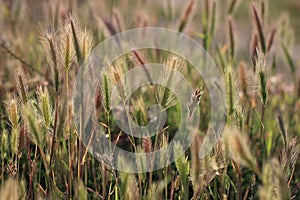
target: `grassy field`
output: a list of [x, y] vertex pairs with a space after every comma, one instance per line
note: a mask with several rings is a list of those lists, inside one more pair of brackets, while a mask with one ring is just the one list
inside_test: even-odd
[[[300, 3], [294, 0], [281, 1], [249, 0], [152, 0], [108, 0], [94, 1], [72, 0], [65, 1], [13, 0], [0, 0], [0, 200], [25, 199], [207, 199], [249, 199], [274, 200], [300, 199], [300, 162], [299, 158], [300, 144], [300, 83], [299, 62], [300, 26], [298, 22]], [[211, 106], [210, 92], [203, 78], [191, 83], [195, 92], [191, 99], [200, 117], [197, 134], [189, 148], [174, 162], [161, 169], [139, 173], [129, 173], [115, 169], [96, 158], [86, 149], [76, 125], [72, 97], [73, 87], [78, 73], [92, 51], [99, 43], [120, 32], [134, 28], [142, 28], [150, 26], [169, 28], [188, 35], [200, 43], [216, 64], [225, 84], [226, 101], [225, 126], [221, 136], [211, 152], [204, 157], [199, 157], [200, 148], [210, 125]], [[130, 102], [130, 116], [140, 127], [149, 124], [149, 109], [157, 100], [165, 109], [168, 117], [164, 126], [150, 137], [138, 138], [128, 135], [121, 130], [113, 116], [114, 107], [110, 106], [110, 92], [124, 74], [137, 65], [154, 62], [170, 65], [185, 76], [194, 77], [195, 67], [171, 52], [149, 49], [142, 49], [130, 52], [117, 59], [103, 76], [95, 100], [96, 121], [103, 129], [106, 137], [119, 147], [134, 153], [148, 153], [160, 149], [169, 144], [179, 128], [181, 117], [180, 106], [175, 94], [160, 86], [149, 86], [149, 91], [138, 90]], [[165, 162], [184, 151], [178, 143], [160, 162]], [[127, 161], [116, 155], [104, 161], [109, 163], [116, 159], [117, 165], [126, 165]], [[178, 83], [170, 76], [170, 82]], [[118, 86], [119, 93], [125, 92]], [[148, 159], [144, 164], [151, 165]]]

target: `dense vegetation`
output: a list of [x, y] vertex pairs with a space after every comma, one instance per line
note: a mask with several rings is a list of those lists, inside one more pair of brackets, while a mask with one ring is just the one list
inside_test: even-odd
[[[275, 16], [268, 8], [268, 1], [207, 0], [199, 1], [193, 0], [176, 4], [170, 0], [160, 2], [154, 1], [113, 0], [109, 1], [17, 1], [0, 0], [0, 7], [0, 195], [0, 199], [175, 199], [300, 199], [299, 145], [300, 123], [300, 80], [298, 63], [293, 56], [294, 38], [287, 14]], [[198, 134], [191, 146], [184, 155], [165, 168], [151, 172], [135, 174], [118, 171], [105, 165], [90, 154], [80, 140], [74, 121], [72, 102], [72, 88], [78, 71], [94, 47], [106, 38], [128, 29], [147, 26], [159, 26], [173, 29], [187, 34], [199, 42], [213, 59], [225, 80], [226, 92], [226, 125], [223, 136], [215, 146], [212, 152], [202, 159], [198, 156], [201, 143], [209, 126], [210, 112], [210, 97], [205, 82], [193, 83], [196, 89], [195, 94], [201, 117]], [[163, 106], [169, 109], [167, 122], [163, 128], [151, 138], [138, 139], [128, 136], [119, 129], [112, 116], [109, 97], [111, 88], [127, 70], [137, 65], [155, 61], [170, 64], [176, 58], [175, 69], [183, 73], [190, 73], [193, 67], [180, 58], [168, 52], [147, 49], [132, 52], [117, 59], [108, 73], [103, 77], [102, 89], [95, 100], [99, 123], [113, 142], [126, 150], [136, 152], [148, 152], [156, 150], [168, 144], [174, 135], [180, 122], [180, 106], [169, 90], [162, 88], [157, 88], [149, 93], [133, 96], [131, 103], [132, 117], [140, 126], [148, 123], [148, 107], [155, 103], [151, 98], [157, 91]], [[243, 13], [243, 20], [238, 19], [237, 14], [241, 5], [248, 5], [248, 13]], [[176, 145], [173, 154], [182, 153], [182, 146]]]

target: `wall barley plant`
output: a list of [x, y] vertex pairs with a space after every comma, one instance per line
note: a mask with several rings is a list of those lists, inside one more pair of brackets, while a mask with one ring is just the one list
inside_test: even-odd
[[[0, 0], [0, 193], [0, 199], [196, 199], [251, 199], [255, 200], [282, 199], [300, 199], [300, 139], [300, 127], [299, 30], [298, 23], [300, 4], [296, 1], [265, 0], [247, 1], [231, 0], [177, 1], [173, 0], [159, 1], [133, 1], [129, 0], [97, 1], [12, 1]], [[173, 46], [195, 53], [200, 57], [193, 58], [200, 66], [194, 66], [182, 55], [177, 52], [169, 52], [164, 49], [132, 49], [115, 41], [119, 45], [113, 53], [127, 49], [125, 53], [109, 63], [107, 69], [100, 74], [94, 73], [90, 77], [98, 77], [95, 96], [85, 96], [92, 99], [93, 109], [98, 116], [87, 121], [83, 112], [76, 117], [75, 109], [84, 111], [86, 105], [81, 104], [74, 108], [72, 96], [75, 90], [85, 94], [80, 84], [74, 86], [79, 70], [90, 68], [89, 56], [95, 52], [93, 48], [101, 42], [123, 31], [148, 26], [172, 29], [188, 36], [203, 47], [209, 55], [180, 44], [184, 39], [174, 42]], [[198, 156], [207, 131], [211, 129], [210, 119], [214, 114], [212, 109], [214, 96], [204, 75], [197, 72], [197, 67], [204, 70], [209, 57], [216, 63], [218, 71], [210, 71], [212, 75], [220, 74], [221, 78], [214, 81], [218, 87], [224, 78], [224, 87], [226, 108], [223, 114], [226, 120], [225, 132], [220, 131], [219, 139], [208, 154], [202, 157]], [[181, 125], [184, 108], [190, 117], [199, 114], [199, 125], [188, 149], [184, 151], [184, 146], [177, 142], [169, 149], [162, 151], [160, 155], [154, 154], [169, 145], [174, 139]], [[128, 102], [128, 109], [124, 114], [130, 125], [149, 126], [160, 116], [152, 112], [151, 105], [160, 104], [167, 115], [165, 122], [137, 133], [142, 139], [128, 134], [119, 126], [116, 117]], [[153, 83], [157, 77], [151, 74], [152, 66], [147, 66], [152, 63], [161, 63], [166, 70], [161, 75], [164, 85]], [[186, 105], [181, 105], [177, 93], [187, 90], [179, 86], [187, 79], [191, 88]], [[118, 153], [117, 148], [138, 154], [154, 153], [133, 162]], [[143, 74], [126, 81], [124, 75], [139, 66]], [[128, 90], [140, 79], [146, 79], [148, 83], [139, 88], [131, 95]], [[125, 170], [140, 169], [141, 173], [130, 173], [118, 170], [112, 166], [121, 166]], [[99, 125], [104, 134], [93, 131], [94, 125]], [[170, 42], [173, 37], [166, 35], [163, 42]], [[112, 93], [114, 85], [118, 93], [113, 100]], [[146, 44], [149, 38], [144, 37], [142, 41], [133, 41]], [[93, 124], [92, 129], [84, 128], [88, 123]], [[88, 148], [83, 144], [84, 139], [88, 140]], [[101, 145], [106, 141], [110, 141], [112, 145]], [[106, 53], [111, 51], [110, 46], [104, 49]], [[84, 137], [84, 132], [89, 132], [88, 139]], [[113, 105], [119, 99], [121, 106]], [[161, 169], [154, 168], [159, 164], [163, 165]], [[177, 156], [176, 161], [166, 165]], [[109, 59], [104, 57], [102, 65]], [[156, 46], [163, 45], [154, 41]], [[77, 128], [77, 119], [81, 122]], [[113, 154], [105, 155], [110, 150]], [[145, 37], [149, 32], [143, 31]]]

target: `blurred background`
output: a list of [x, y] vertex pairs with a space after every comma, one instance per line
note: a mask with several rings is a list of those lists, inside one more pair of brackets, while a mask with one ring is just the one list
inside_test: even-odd
[[[62, 1], [58, 0], [49, 1], [41, 0], [0, 0], [0, 36], [2, 47], [0, 50], [0, 65], [1, 69], [0, 74], [0, 91], [1, 97], [4, 97], [4, 90], [14, 87], [10, 81], [13, 70], [20, 60], [28, 63], [34, 67], [35, 71], [45, 71], [51, 73], [46, 68], [47, 64], [46, 55], [42, 44], [41, 39], [47, 32], [47, 27], [50, 23], [54, 29], [58, 30], [59, 24], [70, 12], [77, 16], [81, 24], [92, 30], [94, 37], [94, 45], [96, 45], [104, 39], [121, 31], [139, 27], [152, 26], [158, 26], [178, 30], [188, 1], [176, 0], [142, 0], [138, 1], [134, 0], [89, 0], [85, 1], [81, 0], [66, 0]], [[226, 47], [228, 39], [228, 18], [232, 18], [236, 49], [236, 56], [237, 60], [243, 60], [249, 63], [252, 59], [249, 55], [251, 48], [251, 40], [256, 29], [251, 8], [251, 4], [255, 4], [265, 16], [262, 16], [263, 22], [263, 27], [266, 37], [270, 37], [270, 33], [274, 30], [276, 31], [274, 42], [271, 52], [280, 56], [273, 57], [272, 65], [276, 66], [276, 71], [281, 73], [284, 81], [289, 82], [290, 78], [290, 73], [284, 73], [287, 71], [286, 67], [281, 67], [286, 64], [284, 53], [280, 44], [284, 43], [289, 51], [296, 65], [299, 65], [300, 41], [300, 24], [298, 20], [300, 8], [300, 1], [294, 0], [274, 0], [270, 1], [250, 0], [217, 0], [215, 32], [212, 41], [212, 49], [218, 47]], [[202, 20], [205, 9], [211, 9], [212, 1], [196, 0], [195, 4], [183, 31], [201, 43], [204, 30]], [[47, 81], [39, 78], [36, 80], [33, 77], [32, 81]], [[205, 2], [210, 2], [210, 8], [206, 8]], [[213, 50], [209, 53], [213, 54]]]
[[[0, 80], [2, 85], [0, 88], [1, 97], [4, 97], [4, 83], [6, 89], [14, 87], [9, 81], [13, 72], [14, 66], [22, 60], [34, 66], [35, 70], [44, 71], [47, 65], [46, 56], [41, 42], [41, 38], [47, 31], [47, 25], [52, 24], [55, 30], [59, 26], [59, 22], [66, 17], [69, 11], [77, 15], [82, 25], [86, 26], [91, 29], [94, 35], [94, 44], [96, 45], [106, 38], [118, 32], [138, 27], [153, 26], [158, 26], [178, 30], [178, 28], [188, 1], [176, 0], [91, 0], [66, 0], [62, 1], [58, 0], [49, 1], [43, 0], [0, 0], [0, 35], [1, 43], [4, 48], [0, 48]], [[294, 0], [251, 1], [249, 0], [217, 0], [215, 33], [212, 42], [212, 49], [218, 45], [221, 47], [226, 46], [228, 39], [228, 13], [230, 13], [233, 23], [237, 59], [245, 60], [247, 62], [251, 62], [251, 57], [249, 57], [249, 51], [251, 51], [251, 40], [255, 27], [253, 20], [253, 13], [251, 9], [251, 3], [256, 4], [260, 9], [262, 13], [265, 13], [263, 27], [264, 31], [268, 37], [272, 30], [276, 30], [274, 46], [272, 49], [273, 54], [277, 53], [276, 62], [277, 69], [285, 75], [286, 68], [282, 68], [284, 62], [284, 55], [280, 44], [284, 43], [289, 50], [292, 58], [299, 65], [300, 41], [300, 25], [299, 21], [300, 1]], [[201, 36], [203, 30], [201, 19], [206, 8], [205, 0], [196, 0], [195, 5], [184, 30], [183, 31], [202, 43]], [[285, 82], [289, 80], [289, 74], [284, 78]], [[18, 57], [18, 59], [10, 59], [13, 57]], [[37, 81], [44, 81], [40, 79]], [[234, 3], [233, 7], [230, 6]]]
[[[35, 53], [33, 49], [40, 47], [31, 45], [37, 43], [39, 38], [34, 36], [38, 35], [42, 36], [46, 26], [51, 22], [57, 25], [58, 20], [65, 17], [69, 11], [76, 14], [80, 20], [82, 24], [92, 29], [97, 43], [111, 34], [102, 35], [102, 30], [107, 32], [107, 28], [104, 22], [112, 23], [113, 25], [120, 24], [122, 31], [136, 27], [149, 26], [157, 26], [175, 29], [178, 29], [181, 17], [188, 1], [176, 0], [142, 0], [138, 1], [132, 0], [75, 0], [54, 1], [38, 0], [28, 0], [24, 1], [16, 0], [1, 0], [0, 13], [0, 34], [1, 38], [11, 44], [19, 54], [30, 54], [28, 59], [33, 59]], [[259, 5], [262, 1], [244, 0], [217, 0], [217, 9], [216, 30], [214, 43], [218, 43], [226, 40], [226, 21], [228, 11], [232, 2], [236, 2], [231, 14], [234, 21], [236, 35], [239, 39], [237, 44], [240, 51], [237, 56], [243, 56], [243, 51], [247, 51], [253, 30], [252, 13], [250, 8], [251, 2]], [[265, 9], [266, 17], [270, 24], [264, 28], [266, 32], [273, 28], [278, 29], [276, 37], [281, 37], [279, 28], [285, 30], [289, 42], [287, 42], [293, 50], [292, 53], [294, 58], [298, 60], [297, 55], [300, 50], [298, 44], [300, 44], [300, 25], [299, 21], [300, 1], [294, 0], [272, 0], [265, 4], [261, 9]], [[194, 36], [203, 31], [200, 22], [204, 7], [204, 0], [196, 0], [192, 15], [184, 32]], [[0, 50], [1, 54], [0, 60], [3, 61], [4, 52]], [[29, 44], [21, 48], [20, 42]]]

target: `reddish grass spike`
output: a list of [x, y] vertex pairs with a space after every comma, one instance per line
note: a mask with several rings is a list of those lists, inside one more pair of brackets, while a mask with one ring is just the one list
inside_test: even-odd
[[204, 92], [203, 93], [202, 88], [198, 89], [196, 89], [196, 90], [192, 96], [189, 105], [188, 103], [189, 116], [191, 116], [194, 111], [199, 104], [201, 99], [201, 97]]
[[257, 35], [258, 34], [254, 33], [252, 38], [251, 47], [251, 57], [253, 65], [253, 72], [255, 72], [255, 68], [257, 55], [258, 41]]
[[148, 138], [143, 138], [142, 144], [143, 144], [144, 151], [147, 153], [152, 152], [152, 142], [150, 137], [146, 137]]
[[106, 27], [112, 36], [117, 34], [117, 30], [116, 29], [110, 21], [105, 19], [102, 19], [102, 20], [104, 23]]
[[283, 42], [281, 45], [286, 59], [290, 67], [293, 74], [297, 73], [296, 72], [296, 67], [294, 62], [289, 51], [288, 50], [285, 44]]
[[122, 26], [120, 18], [119, 12], [118, 12], [115, 10], [113, 10], [113, 15], [116, 22], [117, 27], [119, 32], [122, 32]]
[[133, 53], [136, 57], [140, 63], [142, 65], [146, 64], [144, 62], [139, 55], [136, 50], [131, 51], [133, 52]]
[[246, 98], [248, 97], [247, 89], [246, 74], [244, 64], [242, 61], [239, 66], [239, 72], [240, 78], [242, 89]]
[[27, 83], [25, 79], [23, 74], [24, 74], [22, 70], [21, 69], [18, 73], [16, 78], [17, 80], [18, 93], [21, 99], [24, 104], [27, 104], [28, 100], [28, 88]]
[[193, 8], [194, 2], [194, 0], [191, 0], [188, 5], [184, 14], [184, 18], [186, 18], [187, 19], [191, 13]]
[[148, 82], [149, 80], [151, 86], [153, 85], [153, 81], [148, 71], [145, 66], [145, 62], [141, 59], [140, 55], [138, 54], [136, 50], [134, 50], [132, 51], [135, 56], [140, 64], [141, 64], [145, 72], [148, 79]]
[[266, 7], [265, 9], [266, 4], [263, 0], [261, 3], [261, 12], [262, 20], [264, 23], [264, 18], [266, 11]]
[[300, 75], [298, 78], [298, 84], [297, 97], [300, 98]]
[[271, 33], [268, 43], [267, 52], [269, 52], [273, 44], [275, 36], [277, 31], [276, 28], [274, 28]]
[[101, 104], [103, 97], [102, 99], [101, 89], [98, 87], [96, 91], [95, 100], [95, 108], [98, 109], [100, 108]]
[[262, 24], [261, 23], [256, 9], [254, 4], [252, 4], [252, 7], [254, 15], [255, 22], [257, 29], [260, 41], [261, 46], [263, 53], [266, 53], [266, 49], [265, 38], [263, 32]]
[[186, 26], [189, 16], [191, 15], [194, 3], [194, 0], [190, 0], [190, 1], [187, 6], [182, 16], [180, 24], [178, 30], [180, 32], [182, 32]]
[[230, 48], [231, 52], [230, 50], [230, 56], [232, 60], [234, 58], [235, 50], [234, 36], [233, 34], [234, 32], [232, 22], [232, 18], [228, 18], [228, 22], [229, 34]]
[[229, 7], [228, 12], [230, 14], [232, 14], [234, 9], [237, 2], [237, 0], [232, 0]]

